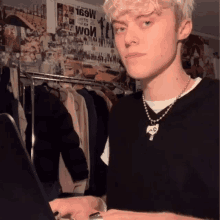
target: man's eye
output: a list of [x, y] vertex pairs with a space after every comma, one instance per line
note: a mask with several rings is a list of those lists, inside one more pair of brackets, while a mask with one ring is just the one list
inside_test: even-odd
[[116, 34], [120, 32], [122, 32], [126, 29], [124, 28], [120, 27], [122, 28], [115, 28], [115, 32]]
[[148, 26], [153, 22], [148, 21], [144, 21], [146, 22], [143, 22], [144, 26]]

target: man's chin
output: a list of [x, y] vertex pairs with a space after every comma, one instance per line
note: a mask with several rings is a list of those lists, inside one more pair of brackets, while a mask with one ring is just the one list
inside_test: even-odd
[[139, 72], [135, 71], [137, 72], [134, 71], [132, 72], [128, 72], [128, 75], [132, 78], [136, 80], [141, 80], [147, 77], [147, 76], [146, 72], [144, 75], [143, 72]]

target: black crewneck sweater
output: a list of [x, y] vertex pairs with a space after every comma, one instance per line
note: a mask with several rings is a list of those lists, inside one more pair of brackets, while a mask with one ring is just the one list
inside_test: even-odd
[[[108, 173], [107, 198], [108, 209], [114, 209], [127, 210], [141, 212], [170, 212], [183, 215], [201, 218], [219, 219], [219, 81], [205, 78], [194, 89], [176, 102], [169, 112], [159, 123], [159, 131], [154, 137], [153, 142], [149, 140], [150, 135], [146, 133], [146, 127], [150, 124], [143, 105], [142, 96], [142, 91], [130, 95], [120, 99], [119, 103], [113, 107], [109, 121], [109, 131], [110, 153]], [[157, 114], [148, 107], [151, 119], [157, 119], [164, 114], [167, 108]]]

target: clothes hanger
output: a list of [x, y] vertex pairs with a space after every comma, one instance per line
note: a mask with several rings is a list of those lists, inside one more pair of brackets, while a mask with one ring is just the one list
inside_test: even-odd
[[86, 85], [84, 82], [84, 88], [88, 90], [89, 91], [93, 91], [93, 89], [90, 84], [89, 86], [88, 84]]
[[42, 85], [44, 87], [45, 87], [50, 90], [52, 89], [48, 84], [49, 81], [44, 81]]
[[60, 89], [59, 88], [57, 89], [52, 87], [48, 85], [49, 81], [43, 81], [45, 82], [41, 85], [47, 88], [49, 93], [51, 93], [52, 90], [56, 91], [57, 93], [58, 91], [58, 95], [60, 99]]

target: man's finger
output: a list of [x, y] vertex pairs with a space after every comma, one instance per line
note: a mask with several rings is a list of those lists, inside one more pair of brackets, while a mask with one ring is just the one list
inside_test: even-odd
[[85, 214], [81, 213], [78, 214], [74, 216], [71, 217], [74, 218], [76, 220], [88, 220], [89, 218], [89, 216]]
[[57, 202], [58, 204], [57, 200], [52, 200], [54, 201], [49, 202], [49, 204], [53, 212], [53, 213], [58, 212], [58, 206]]
[[92, 209], [88, 212], [82, 212], [82, 211], [75, 213], [75, 215], [70, 216], [73, 218], [75, 218], [75, 220], [88, 220], [90, 215], [94, 213], [97, 213], [98, 211], [94, 209]]
[[105, 212], [100, 212], [99, 210], [100, 215], [103, 216], [107, 213]]

